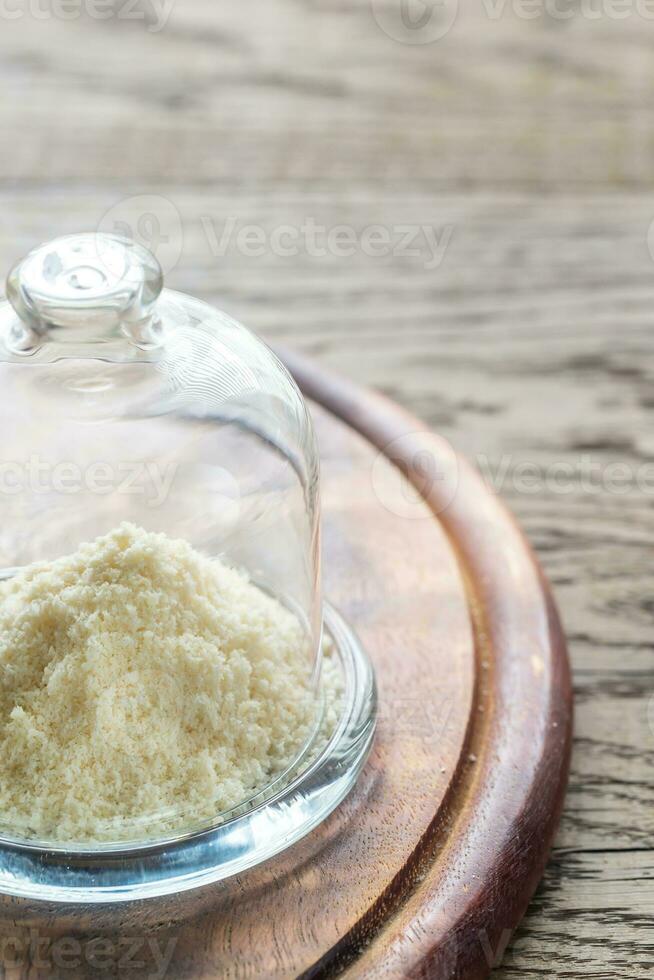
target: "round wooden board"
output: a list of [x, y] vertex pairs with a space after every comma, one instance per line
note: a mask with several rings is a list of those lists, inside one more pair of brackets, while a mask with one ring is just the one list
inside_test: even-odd
[[[284, 356], [312, 404], [322, 459], [324, 592], [356, 629], [375, 665], [380, 693], [380, 717], [373, 751], [356, 789], [320, 828], [275, 860], [226, 889], [220, 885], [161, 903], [70, 911], [24, 912], [17, 903], [5, 903], [2, 936], [16, 939], [13, 978], [35, 976], [31, 928], [41, 941], [39, 976], [93, 977], [102, 961], [122, 977], [163, 976], [201, 980], [284, 980], [295, 977], [486, 978], [520, 919], [541, 876], [560, 813], [567, 778], [571, 733], [571, 691], [565, 644], [551, 597], [525, 540], [501, 504], [448, 445], [391, 402], [335, 378], [291, 355]], [[64, 956], [65, 968], [57, 959], [62, 941], [73, 939]], [[97, 947], [100, 933], [109, 946]]]

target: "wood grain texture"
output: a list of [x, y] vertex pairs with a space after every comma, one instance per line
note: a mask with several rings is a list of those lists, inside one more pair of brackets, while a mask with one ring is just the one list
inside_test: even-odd
[[[293, 347], [401, 402], [468, 455], [518, 516], [553, 583], [567, 630], [575, 680], [576, 734], [570, 789], [553, 857], [530, 913], [505, 955], [499, 978], [558, 977], [640, 980], [654, 969], [652, 934], [654, 819], [652, 688], [652, 463], [654, 269], [646, 240], [654, 214], [651, 23], [637, 16], [587, 18], [576, 5], [570, 21], [484, 16], [482, 3], [465, 4], [451, 33], [435, 44], [409, 46], [394, 42], [377, 28], [366, 0], [271, 0], [267, 3], [218, 4], [208, 0], [177, 0], [165, 31], [149, 35], [138, 22], [17, 22], [1, 24], [0, 262], [3, 269], [33, 244], [61, 232], [94, 227], [115, 203], [133, 195], [160, 194], [179, 210], [184, 234], [179, 260], [166, 276], [170, 284], [214, 300], [274, 342]], [[425, 269], [424, 255], [294, 255], [244, 255], [233, 243], [218, 255], [202, 227], [203, 215], [220, 231], [230, 216], [270, 231], [281, 224], [299, 225], [308, 215], [328, 227], [417, 224], [454, 230], [440, 266]], [[624, 484], [608, 478], [615, 463], [629, 469]], [[526, 463], [537, 468], [535, 486], [519, 471]]]
[[[336, 976], [483, 980], [523, 914], [542, 873], [561, 810], [568, 771], [571, 730], [571, 696], [568, 663], [558, 617], [524, 539], [504, 508], [447, 444], [394, 404], [328, 375], [294, 357], [289, 363], [314, 405], [323, 468], [325, 592], [355, 626], [374, 663], [379, 691], [380, 722], [373, 752], [355, 790], [325, 822], [297, 846], [233, 881], [165, 899], [108, 908], [45, 907], [6, 899], [0, 904], [0, 945], [17, 944], [16, 978], [29, 980], [31, 927], [42, 944], [42, 975], [55, 976], [63, 942], [74, 943], [68, 975], [86, 980], [93, 975], [98, 935], [102, 935], [115, 967], [121, 939], [155, 935], [159, 950], [171, 946], [170, 975], [205, 980], [245, 977], [285, 980]], [[424, 481], [427, 454], [439, 479]]]
[[[449, 978], [467, 980], [486, 978], [519, 921], [540, 878], [559, 819], [568, 775], [571, 735], [571, 693], [568, 661], [560, 623], [549, 592], [520, 532], [477, 475], [452, 453], [450, 445], [382, 397], [364, 393], [297, 357], [285, 355], [304, 391], [368, 438], [411, 481], [447, 533], [463, 574], [473, 627], [477, 677], [464, 758], [429, 835], [421, 842], [420, 873], [411, 891], [406, 888], [406, 870], [394, 898], [402, 904], [393, 910], [389, 899], [374, 906], [366, 920], [369, 930], [364, 948], [345, 948], [341, 958], [351, 976]], [[425, 480], [426, 456], [435, 465]], [[402, 513], [403, 524], [412, 522]]]

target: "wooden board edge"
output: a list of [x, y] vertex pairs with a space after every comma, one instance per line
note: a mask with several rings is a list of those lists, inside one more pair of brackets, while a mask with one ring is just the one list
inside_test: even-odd
[[[415, 854], [411, 867], [404, 868], [360, 922], [304, 976], [331, 976], [347, 972], [353, 976], [455, 978], [481, 980], [489, 975], [519, 922], [541, 878], [561, 814], [569, 770], [572, 735], [572, 689], [565, 639], [552, 595], [534, 555], [512, 517], [469, 464], [453, 454], [450, 446], [413, 416], [379, 394], [362, 389], [295, 354], [283, 350], [280, 355], [306, 395], [352, 427], [395, 462], [423, 496], [443, 526], [458, 557], [467, 588], [474, 626], [478, 674], [476, 709], [471, 723], [467, 753], [445, 802]], [[415, 461], [427, 446], [437, 460], [444, 476], [425, 487], [424, 476]]]

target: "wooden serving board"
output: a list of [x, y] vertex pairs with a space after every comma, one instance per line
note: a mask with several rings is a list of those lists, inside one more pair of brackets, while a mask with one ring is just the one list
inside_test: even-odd
[[[372, 755], [354, 792], [320, 828], [277, 859], [225, 890], [219, 885], [160, 904], [60, 911], [5, 918], [1, 932], [25, 944], [31, 928], [42, 941], [39, 972], [34, 972], [34, 951], [17, 956], [11, 978], [39, 976], [96, 977], [102, 961], [114, 976], [162, 976], [200, 980], [286, 980], [293, 977], [452, 978], [475, 980], [488, 976], [524, 912], [543, 871], [561, 809], [567, 777], [571, 736], [571, 690], [565, 644], [554, 604], [529, 547], [506, 510], [468, 465], [420, 422], [380, 396], [361, 390], [289, 355], [285, 358], [312, 404], [322, 459], [324, 593], [355, 627], [376, 667], [381, 714]], [[60, 942], [69, 939], [68, 962], [61, 968]], [[126, 955], [130, 939], [139, 947], [130, 960]]]

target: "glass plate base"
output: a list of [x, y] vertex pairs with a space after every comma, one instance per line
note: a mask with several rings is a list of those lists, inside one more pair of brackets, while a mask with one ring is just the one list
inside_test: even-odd
[[33, 846], [0, 841], [0, 895], [47, 903], [111, 903], [133, 901], [170, 895], [240, 875], [289, 848], [322, 822], [352, 789], [368, 755], [374, 734], [377, 705], [376, 687], [372, 665], [349, 626], [334, 609], [324, 603], [324, 629], [334, 642], [334, 654], [342, 666], [344, 687], [340, 717], [328, 743], [313, 761], [297, 774], [291, 774], [284, 786], [267, 799], [212, 829], [202, 831], [152, 847], [88, 851], [47, 850]]

